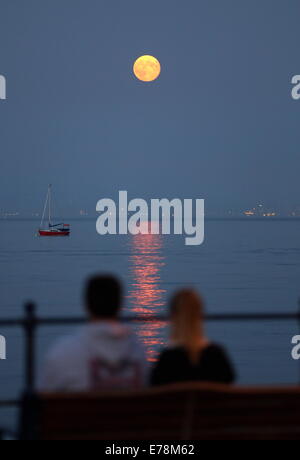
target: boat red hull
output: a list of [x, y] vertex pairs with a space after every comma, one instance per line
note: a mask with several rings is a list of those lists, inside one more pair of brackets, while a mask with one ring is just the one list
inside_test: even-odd
[[44, 237], [65, 237], [70, 236], [70, 232], [68, 231], [59, 231], [61, 232], [55, 231], [57, 232], [51, 231], [47, 231], [39, 230], [39, 236]]

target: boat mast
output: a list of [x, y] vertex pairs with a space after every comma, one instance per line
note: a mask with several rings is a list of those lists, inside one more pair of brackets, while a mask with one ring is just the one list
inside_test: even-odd
[[47, 209], [48, 202], [49, 200], [50, 191], [50, 187], [49, 185], [47, 192], [46, 199], [43, 211], [42, 218], [40, 226], [40, 228], [44, 228], [43, 227], [44, 222]]
[[49, 229], [51, 226], [51, 191], [52, 185], [50, 184], [48, 189], [48, 193], [49, 207]]

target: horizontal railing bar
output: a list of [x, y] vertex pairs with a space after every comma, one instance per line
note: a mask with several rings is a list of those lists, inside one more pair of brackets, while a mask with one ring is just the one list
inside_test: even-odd
[[[284, 320], [300, 320], [300, 313], [247, 313], [243, 314], [235, 313], [229, 313], [227, 314], [208, 314], [205, 318], [206, 321], [238, 321], [267, 320], [271, 321]], [[33, 321], [35, 325], [40, 326], [65, 325], [74, 325], [86, 323], [88, 319], [81, 317], [56, 317], [40, 318], [36, 317]], [[141, 322], [168, 321], [170, 317], [159, 315], [152, 316], [145, 315], [141, 316], [132, 316], [120, 317], [120, 320], [124, 322]], [[13, 327], [24, 326], [29, 323], [27, 319], [8, 319], [6, 320], [0, 320], [0, 327]]]
[[10, 407], [16, 407], [20, 405], [21, 404], [20, 400], [0, 400], [0, 406], [1, 408]]

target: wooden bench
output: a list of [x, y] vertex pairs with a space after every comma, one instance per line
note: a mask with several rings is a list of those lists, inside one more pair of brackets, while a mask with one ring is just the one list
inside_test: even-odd
[[38, 401], [37, 423], [39, 438], [44, 440], [218, 440], [300, 440], [300, 387], [275, 388], [271, 387], [249, 387], [245, 388], [206, 384], [189, 383], [140, 391], [134, 394], [130, 392], [80, 395], [41, 395]]

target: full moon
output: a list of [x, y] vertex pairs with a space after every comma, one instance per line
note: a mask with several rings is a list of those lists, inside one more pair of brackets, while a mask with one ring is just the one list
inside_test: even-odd
[[142, 81], [147, 82], [151, 82], [155, 80], [160, 76], [161, 70], [161, 66], [159, 60], [152, 56], [146, 55], [139, 58], [135, 61], [134, 68], [134, 73], [137, 78]]

